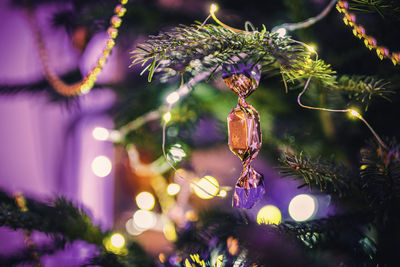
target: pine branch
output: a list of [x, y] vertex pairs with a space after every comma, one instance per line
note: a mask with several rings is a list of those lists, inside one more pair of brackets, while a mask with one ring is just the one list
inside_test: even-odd
[[33, 249], [27, 248], [20, 251], [12, 255], [0, 255], [0, 263], [4, 266], [19, 266], [22, 264], [32, 264], [33, 265], [36, 261], [36, 260], [32, 258], [32, 253], [33, 251], [37, 253], [38, 255], [42, 256], [47, 255], [51, 255], [64, 248], [59, 246], [51, 244], [46, 244], [44, 245], [39, 246], [41, 247], [36, 247]]
[[139, 45], [132, 53], [132, 65], [141, 64], [144, 68], [143, 73], [148, 70], [150, 82], [155, 72], [163, 72], [161, 80], [166, 80], [181, 73], [188, 73], [193, 76], [205, 71], [212, 71], [225, 64], [232, 64], [238, 61], [251, 62], [262, 65], [263, 72], [275, 70], [279, 70], [290, 81], [300, 80], [311, 75], [325, 84], [333, 84], [335, 79], [334, 74], [330, 67], [321, 60], [311, 60], [311, 54], [304, 45], [287, 37], [279, 37], [277, 33], [270, 33], [265, 30], [259, 31], [237, 33], [223, 27], [207, 24], [202, 27], [200, 25], [184, 26], [177, 27], [168, 32], [162, 32], [156, 36], [151, 36], [147, 42]]
[[[14, 198], [8, 195], [4, 192], [0, 190], [0, 226], [5, 226], [15, 230], [22, 229], [29, 231], [38, 231], [48, 234], [52, 239], [53, 245], [38, 248], [39, 255], [53, 253], [57, 250], [63, 248], [67, 242], [71, 243], [77, 240], [81, 240], [95, 245], [101, 253], [93, 257], [86, 266], [92, 265], [109, 266], [153, 266], [151, 260], [140, 246], [132, 241], [128, 246], [126, 253], [118, 255], [107, 252], [102, 241], [109, 236], [109, 232], [104, 232], [98, 227], [94, 225], [87, 214], [81, 209], [74, 206], [72, 202], [68, 201], [63, 198], [58, 198], [48, 204], [43, 203], [30, 198], [26, 198], [26, 203], [27, 211], [22, 211], [16, 204]], [[29, 261], [25, 250], [18, 254], [3, 259], [13, 263]]]
[[389, 202], [394, 201], [400, 201], [400, 147], [394, 138], [389, 144], [389, 150], [384, 150], [374, 141], [370, 141], [368, 147], [361, 150], [361, 166], [360, 170], [362, 186], [370, 205], [374, 205], [383, 206]]
[[382, 17], [386, 16], [384, 15], [389, 15], [394, 17], [398, 17], [400, 13], [400, 4], [398, 1], [394, 0], [349, 0], [349, 9], [352, 10], [361, 12], [376, 13], [377, 13]]
[[349, 93], [349, 97], [366, 105], [365, 109], [367, 110], [369, 105], [371, 101], [374, 97], [380, 97], [386, 99], [387, 101], [391, 101], [389, 96], [396, 93], [388, 88], [389, 82], [386, 82], [380, 79], [377, 79], [373, 77], [357, 76], [342, 76], [337, 80], [337, 84], [330, 89], [341, 90]]
[[357, 189], [352, 178], [351, 172], [342, 165], [333, 163], [335, 162], [322, 161], [318, 159], [314, 161], [310, 158], [304, 157], [302, 153], [298, 155], [290, 154], [286, 154], [284, 158], [279, 161], [283, 164], [278, 168], [283, 176], [292, 176], [296, 179], [301, 179], [305, 182], [298, 188], [308, 185], [310, 189], [315, 187], [324, 192], [330, 194], [336, 194], [340, 197], [354, 195]]

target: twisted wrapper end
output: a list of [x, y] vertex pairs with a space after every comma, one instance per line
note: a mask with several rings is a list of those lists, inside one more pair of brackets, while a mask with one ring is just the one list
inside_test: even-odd
[[232, 203], [232, 206], [238, 208], [243, 208], [250, 209], [261, 199], [265, 192], [264, 182], [263, 175], [254, 170], [254, 168], [250, 166], [246, 166], [243, 170], [239, 179], [236, 185]]

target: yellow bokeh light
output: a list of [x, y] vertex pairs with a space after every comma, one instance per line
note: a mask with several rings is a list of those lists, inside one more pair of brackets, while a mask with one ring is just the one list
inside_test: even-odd
[[92, 132], [92, 135], [96, 140], [105, 141], [109, 138], [110, 133], [109, 132], [106, 128], [100, 127], [95, 127]]
[[136, 227], [143, 231], [146, 230], [153, 228], [156, 224], [157, 223], [157, 219], [154, 213], [150, 211], [144, 210], [138, 210], [134, 213], [133, 217], [133, 221]]
[[219, 190], [219, 184], [217, 180], [213, 177], [211, 176], [205, 176], [199, 180], [193, 188], [195, 193], [199, 198], [204, 199], [210, 199], [214, 197], [218, 194]]
[[116, 233], [112, 235], [110, 241], [112, 246], [116, 248], [121, 248], [123, 247], [125, 243], [125, 239], [121, 234], [117, 233]]
[[166, 123], [168, 123], [171, 119], [172, 117], [171, 112], [168, 112], [164, 114], [163, 118]]
[[165, 237], [168, 241], [173, 242], [177, 240], [177, 236], [174, 223], [170, 221], [168, 221], [164, 224], [163, 228], [163, 232]]
[[153, 195], [151, 193], [147, 192], [141, 192], [136, 196], [136, 200], [137, 206], [141, 209], [146, 210], [152, 210], [155, 204], [155, 199]]
[[307, 194], [302, 194], [295, 196], [290, 202], [288, 210], [290, 217], [296, 221], [305, 221], [311, 218], [315, 213], [317, 209], [317, 203], [316, 199], [312, 196]]
[[281, 220], [281, 213], [279, 209], [276, 206], [272, 205], [267, 205], [260, 209], [257, 215], [257, 223], [260, 224], [280, 224]]
[[349, 109], [348, 111], [349, 113], [352, 117], [361, 118], [361, 116], [359, 112], [357, 110], [353, 109]]
[[215, 13], [218, 9], [218, 5], [214, 3], [210, 5], [210, 13]]
[[310, 45], [307, 45], [307, 49], [312, 53], [316, 53], [316, 45], [312, 44], [308, 44]]
[[167, 193], [172, 196], [173, 196], [179, 193], [180, 189], [180, 188], [179, 184], [173, 183], [172, 183], [168, 185], [167, 189]]
[[112, 164], [109, 158], [105, 156], [98, 156], [92, 161], [91, 168], [94, 174], [99, 177], [105, 177], [111, 173], [112, 168]]

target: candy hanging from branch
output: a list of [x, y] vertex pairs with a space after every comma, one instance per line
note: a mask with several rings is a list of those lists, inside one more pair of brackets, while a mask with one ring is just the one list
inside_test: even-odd
[[238, 156], [242, 160], [243, 170], [236, 184], [233, 200], [233, 206], [240, 208], [252, 208], [255, 203], [262, 197], [265, 192], [263, 179], [263, 175], [254, 170], [250, 163], [257, 155], [261, 147], [262, 140], [261, 135], [259, 114], [257, 110], [245, 100], [258, 86], [261, 74], [260, 65], [239, 63], [235, 65], [224, 66], [222, 76], [227, 86], [235, 92], [238, 96], [238, 105], [232, 109], [227, 118], [228, 124], [229, 146], [232, 152]]

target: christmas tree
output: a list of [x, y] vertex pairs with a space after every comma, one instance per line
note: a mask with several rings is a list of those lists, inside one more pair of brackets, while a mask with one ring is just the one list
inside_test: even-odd
[[2, 234], [0, 266], [162, 266], [397, 266], [399, 230], [400, 172], [397, 115], [400, 53], [398, 46], [400, 4], [390, 0], [311, 1], [307, 0], [263, 1], [220, 1], [218, 5], [205, 1], [156, 0], [152, 1], [42, 1], [6, 2], [2, 4], [4, 23], [0, 30], [9, 39], [3, 43], [0, 87], [3, 125], [0, 221]]

